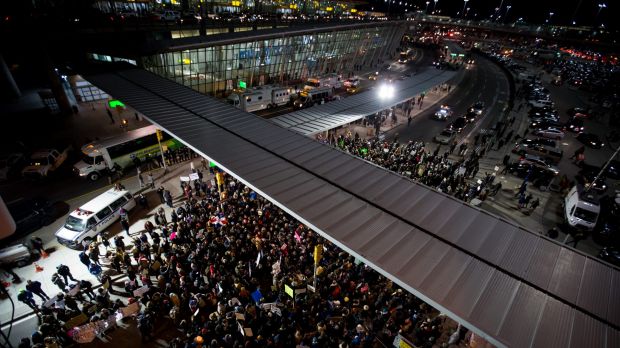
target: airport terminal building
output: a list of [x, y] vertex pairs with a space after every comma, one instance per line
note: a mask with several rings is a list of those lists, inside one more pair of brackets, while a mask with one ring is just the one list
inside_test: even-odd
[[268, 29], [248, 32], [239, 32], [187, 38], [172, 39], [162, 51], [142, 58], [140, 64], [146, 69], [206, 94], [220, 96], [240, 86], [248, 88], [273, 83], [295, 85], [308, 77], [337, 72], [343, 74], [352, 73], [360, 66], [366, 69], [381, 65], [382, 59], [396, 52], [406, 28], [405, 21], [392, 21], [330, 26], [326, 25], [309, 27]]

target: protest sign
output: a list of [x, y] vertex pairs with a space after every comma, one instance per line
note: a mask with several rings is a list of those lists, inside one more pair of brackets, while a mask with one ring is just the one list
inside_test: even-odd
[[133, 291], [134, 298], [135, 297], [139, 297], [144, 295], [145, 293], [149, 291], [149, 286], [147, 285], [145, 285]]
[[285, 293], [287, 294], [292, 298], [294, 298], [294, 292], [292, 288], [285, 284]]

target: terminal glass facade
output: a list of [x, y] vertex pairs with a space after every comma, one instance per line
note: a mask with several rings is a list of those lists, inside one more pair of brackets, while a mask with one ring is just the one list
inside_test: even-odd
[[309, 77], [336, 72], [345, 74], [354, 71], [354, 66], [359, 65], [368, 67], [377, 65], [384, 55], [397, 47], [404, 30], [402, 26], [394, 25], [293, 36], [286, 36], [265, 40], [209, 47], [152, 55], [142, 59], [143, 66], [150, 71], [195, 89], [205, 94], [224, 95], [244, 82], [248, 87], [274, 83], [293, 85], [300, 83]]

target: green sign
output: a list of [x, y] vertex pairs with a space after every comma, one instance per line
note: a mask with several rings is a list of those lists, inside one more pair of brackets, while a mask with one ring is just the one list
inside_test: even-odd
[[125, 105], [119, 100], [110, 100], [109, 102], [109, 106], [110, 108], [123, 107], [124, 109]]
[[292, 288], [285, 284], [285, 293], [289, 295], [292, 298], [294, 298], [294, 290]]
[[360, 154], [365, 155], [368, 153], [368, 148], [362, 148], [358, 151], [360, 151]]
[[452, 53], [450, 54], [452, 57], [456, 57], [458, 55], [456, 53]]
[[240, 80], [239, 83], [239, 87], [241, 88], [245, 88], [243, 89], [247, 88], [247, 86], [246, 82]]
[[466, 54], [461, 54], [463, 53], [457, 55], [460, 57], [464, 57], [465, 55]]
[[210, 161], [209, 162], [209, 167], [214, 168], [212, 167], [216, 167], [218, 166], [214, 163]]

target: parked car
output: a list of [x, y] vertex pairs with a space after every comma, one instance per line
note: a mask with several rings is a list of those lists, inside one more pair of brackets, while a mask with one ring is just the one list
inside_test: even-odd
[[584, 131], [585, 130], [583, 118], [579, 118], [573, 117], [572, 119], [568, 121], [565, 125], [565, 129], [572, 132], [579, 133]]
[[544, 99], [533, 99], [528, 101], [528, 105], [529, 105], [533, 107], [554, 107], [554, 103], [552, 101]]
[[557, 142], [554, 140], [546, 138], [537, 138], [533, 139], [529, 138], [523, 138], [516, 144], [538, 144], [553, 147], [557, 147]]
[[551, 114], [557, 116], [558, 114], [557, 110], [555, 108], [551, 107], [547, 107], [543, 106], [544, 107], [533, 107], [529, 110], [528, 115], [532, 116], [536, 114]]
[[446, 129], [439, 134], [434, 137], [435, 141], [441, 144], [449, 144], [453, 142], [453, 141], [456, 136], [456, 132], [452, 130]]
[[600, 140], [598, 136], [594, 134], [582, 132], [578, 134], [577, 139], [579, 141], [587, 146], [588, 146], [595, 149], [599, 149], [603, 147], [604, 143]]
[[568, 115], [572, 117], [583, 118], [591, 118], [591, 113], [589, 113], [586, 109], [578, 107], [576, 107], [569, 109], [567, 112]]
[[525, 163], [529, 163], [554, 173], [555, 176], [559, 173], [559, 169], [551, 164], [550, 165], [549, 161], [539, 156], [527, 154], [526, 153], [522, 159], [521, 157], [521, 162]]
[[557, 164], [561, 159], [563, 155], [562, 149], [545, 145], [540, 144], [528, 143], [523, 144], [518, 144], [513, 148], [512, 152], [523, 156], [527, 154], [532, 155], [538, 156], [543, 159], [551, 162]]
[[534, 131], [533, 134], [539, 136], [552, 139], [563, 139], [564, 136], [564, 132], [559, 129], [551, 127], [544, 129], [539, 129]]
[[551, 119], [547, 119], [541, 118], [543, 119], [532, 119], [532, 121], [530, 121], [529, 128], [536, 129], [540, 129], [555, 128], [559, 129], [563, 128], [564, 125], [558, 122]]
[[533, 183], [534, 186], [540, 189], [547, 187], [551, 183], [555, 176], [554, 173], [543, 168], [538, 167], [532, 164], [523, 162], [512, 163], [508, 168], [508, 172], [520, 178], [525, 178], [527, 177], [529, 181]]
[[6, 202], [7, 208], [16, 224], [16, 230], [13, 236], [23, 236], [49, 224], [61, 216], [63, 216], [68, 208], [64, 203], [53, 204], [42, 198], [28, 199], [20, 198], [12, 201]]
[[33, 258], [33, 253], [29, 246], [23, 243], [14, 244], [0, 248], [0, 265], [6, 265], [10, 267], [16, 266], [19, 267], [23, 267], [27, 265]]
[[543, 118], [551, 120], [558, 122], [560, 120], [559, 116], [555, 113], [550, 111], [540, 111], [536, 110], [538, 111], [529, 112], [528, 115], [529, 118]]

